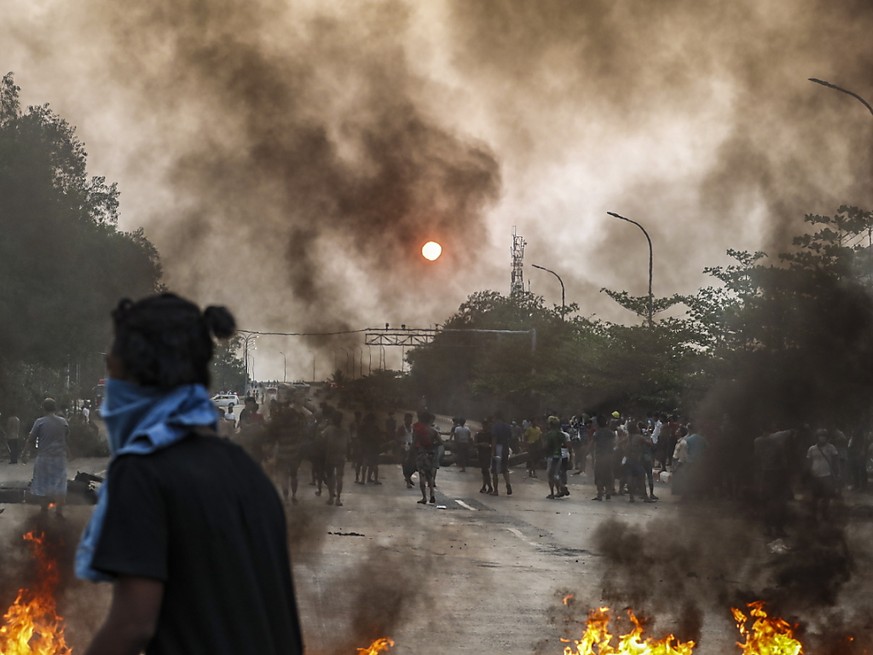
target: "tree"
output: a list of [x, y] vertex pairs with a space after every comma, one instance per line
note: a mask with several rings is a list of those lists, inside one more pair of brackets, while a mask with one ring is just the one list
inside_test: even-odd
[[[21, 382], [34, 367], [65, 372], [63, 379], [80, 380], [84, 389], [96, 383], [110, 336], [109, 313], [121, 297], [138, 297], [156, 291], [162, 273], [157, 251], [140, 230], [130, 233], [118, 230], [118, 188], [101, 177], [87, 177], [85, 147], [76, 137], [74, 128], [45, 105], [20, 110], [19, 89], [10, 72], [0, 80], [0, 228], [4, 234], [0, 244], [0, 393], [6, 400], [21, 394]], [[33, 390], [36, 394], [51, 390]]]
[[869, 400], [873, 391], [873, 255], [869, 246], [873, 215], [857, 208], [844, 206], [833, 216], [806, 215], [805, 222], [814, 229], [793, 239], [793, 248], [779, 254], [775, 263], [764, 263], [764, 253], [730, 252], [739, 263], [730, 267], [706, 269], [722, 283], [720, 287], [704, 287], [689, 304], [700, 342], [712, 357], [707, 374], [715, 391], [708, 398], [709, 405], [734, 414], [743, 413], [758, 425], [812, 423], [852, 427], [869, 415]]
[[242, 337], [237, 335], [226, 341], [217, 342], [212, 360], [210, 364], [211, 382], [212, 388], [218, 390], [241, 390], [246, 389], [247, 384], [245, 366], [243, 360], [239, 355], [242, 344]]

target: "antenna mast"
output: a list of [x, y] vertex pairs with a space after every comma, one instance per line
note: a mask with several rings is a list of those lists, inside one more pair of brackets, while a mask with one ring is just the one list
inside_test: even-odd
[[511, 282], [510, 295], [514, 297], [525, 292], [523, 276], [523, 259], [526, 242], [523, 237], [517, 234], [515, 225], [513, 227], [511, 257]]

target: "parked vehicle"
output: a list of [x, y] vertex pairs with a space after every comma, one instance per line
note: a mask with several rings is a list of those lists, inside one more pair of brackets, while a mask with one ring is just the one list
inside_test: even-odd
[[218, 409], [225, 410], [230, 405], [239, 406], [241, 403], [239, 396], [236, 394], [217, 394], [211, 399]]

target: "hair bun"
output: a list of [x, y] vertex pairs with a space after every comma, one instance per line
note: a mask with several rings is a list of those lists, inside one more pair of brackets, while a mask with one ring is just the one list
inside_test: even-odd
[[125, 298], [120, 299], [115, 309], [110, 313], [116, 325], [125, 321], [130, 312], [130, 310], [134, 303], [131, 299], [125, 297]]
[[223, 339], [231, 337], [234, 333], [236, 329], [236, 323], [234, 317], [226, 307], [222, 306], [208, 306], [203, 313], [203, 317], [209, 330], [215, 337]]

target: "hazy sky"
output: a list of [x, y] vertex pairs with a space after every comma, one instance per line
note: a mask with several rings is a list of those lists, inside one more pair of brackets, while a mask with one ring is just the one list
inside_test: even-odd
[[[44, 0], [3, 0], [2, 69], [13, 71], [27, 103], [48, 103], [75, 126], [88, 151], [90, 172], [120, 183], [123, 228], [143, 226], [162, 254], [170, 286], [205, 303], [227, 303], [247, 328], [296, 331], [398, 323], [425, 325], [441, 322], [474, 290], [509, 288], [509, 250], [513, 225], [527, 240], [525, 279], [552, 304], [561, 302], [555, 278], [529, 267], [534, 262], [558, 270], [582, 313], [631, 320], [598, 290], [605, 286], [645, 294], [648, 249], [640, 231], [605, 214], [613, 210], [645, 223], [655, 243], [654, 293], [692, 292], [703, 282], [702, 267], [725, 262], [726, 248], [771, 250], [799, 228], [803, 213], [832, 213], [843, 202], [873, 208], [873, 117], [851, 97], [806, 81], [822, 77], [873, 100], [873, 5], [866, 0], [740, 0], [452, 1], [380, 2], [157, 0], [148, 3]], [[256, 357], [257, 377], [282, 377], [281, 349], [288, 354], [289, 378], [311, 376], [313, 352], [304, 340], [261, 339]], [[443, 242], [444, 257], [434, 265], [423, 262], [417, 250], [429, 238]], [[332, 368], [333, 343], [316, 358], [319, 377]]]

